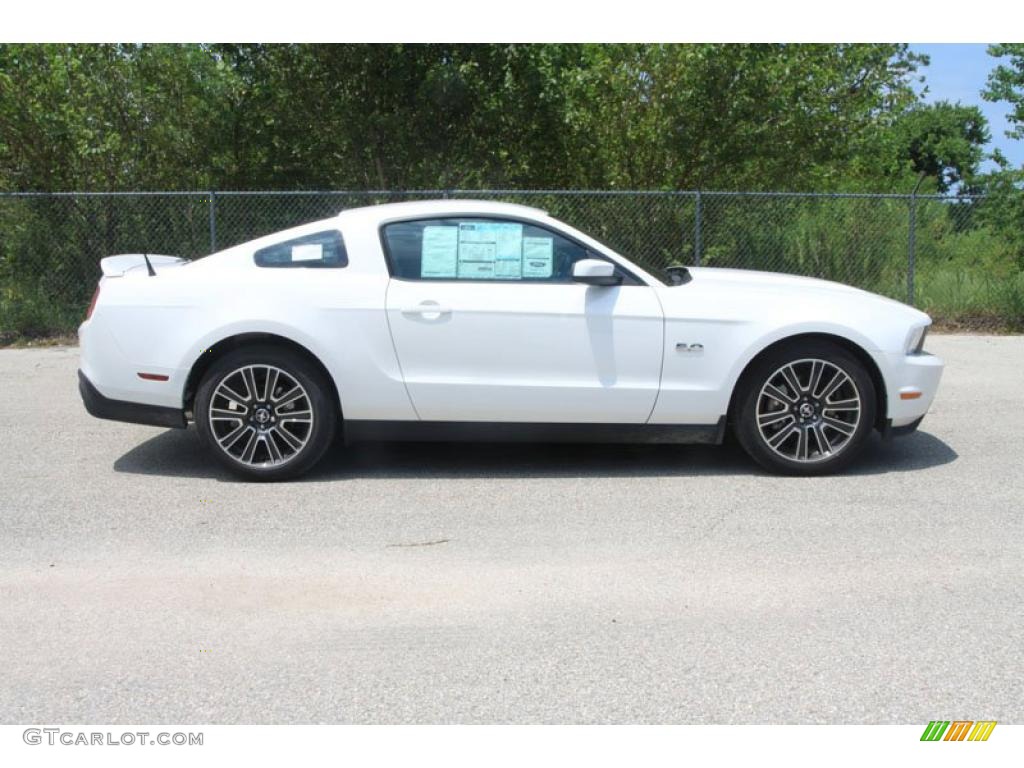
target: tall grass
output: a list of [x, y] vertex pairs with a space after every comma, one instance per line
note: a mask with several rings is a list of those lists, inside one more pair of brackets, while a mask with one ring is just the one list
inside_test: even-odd
[[954, 268], [946, 268], [917, 275], [916, 304], [931, 315], [938, 323], [973, 326], [989, 329], [994, 327], [1017, 332], [1024, 331], [1024, 272], [1002, 278], [978, 272], [970, 272]]

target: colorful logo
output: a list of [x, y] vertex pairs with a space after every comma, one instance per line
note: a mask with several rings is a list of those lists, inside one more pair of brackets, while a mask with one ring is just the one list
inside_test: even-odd
[[921, 737], [920, 741], [987, 741], [997, 723], [996, 721], [930, 721]]

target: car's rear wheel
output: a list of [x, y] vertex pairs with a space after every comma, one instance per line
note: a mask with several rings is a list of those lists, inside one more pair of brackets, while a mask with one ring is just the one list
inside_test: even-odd
[[841, 347], [826, 342], [814, 341], [787, 345], [769, 353], [755, 363], [741, 381], [734, 421], [735, 435], [749, 455], [767, 469], [785, 474], [808, 475], [830, 474], [847, 467], [864, 448], [875, 423], [876, 395], [872, 379], [862, 363]]
[[255, 480], [285, 480], [304, 474], [320, 460], [332, 441], [338, 416], [329, 385], [320, 371], [303, 357], [283, 348], [271, 346], [251, 346], [232, 351], [214, 363], [204, 377], [196, 393], [194, 415], [197, 428], [220, 462], [236, 474]]

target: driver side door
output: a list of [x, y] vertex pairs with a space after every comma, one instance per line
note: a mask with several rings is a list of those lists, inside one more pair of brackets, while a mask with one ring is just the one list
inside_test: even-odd
[[585, 285], [572, 280], [572, 265], [583, 258], [601, 258], [564, 234], [533, 222], [501, 218], [448, 217], [394, 222], [383, 226], [382, 237], [391, 275], [386, 301], [388, 323], [406, 387], [418, 417], [424, 421], [635, 424], [647, 422], [659, 393], [665, 320], [655, 290], [616, 265], [623, 282], [612, 286]]

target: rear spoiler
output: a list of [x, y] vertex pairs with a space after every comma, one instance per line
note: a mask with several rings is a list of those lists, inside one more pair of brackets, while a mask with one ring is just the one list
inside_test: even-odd
[[156, 274], [157, 273], [149, 268], [166, 268], [178, 266], [188, 263], [189, 260], [180, 257], [151, 254], [121, 254], [103, 258], [100, 262], [101, 269], [104, 277], [120, 277], [132, 272]]

